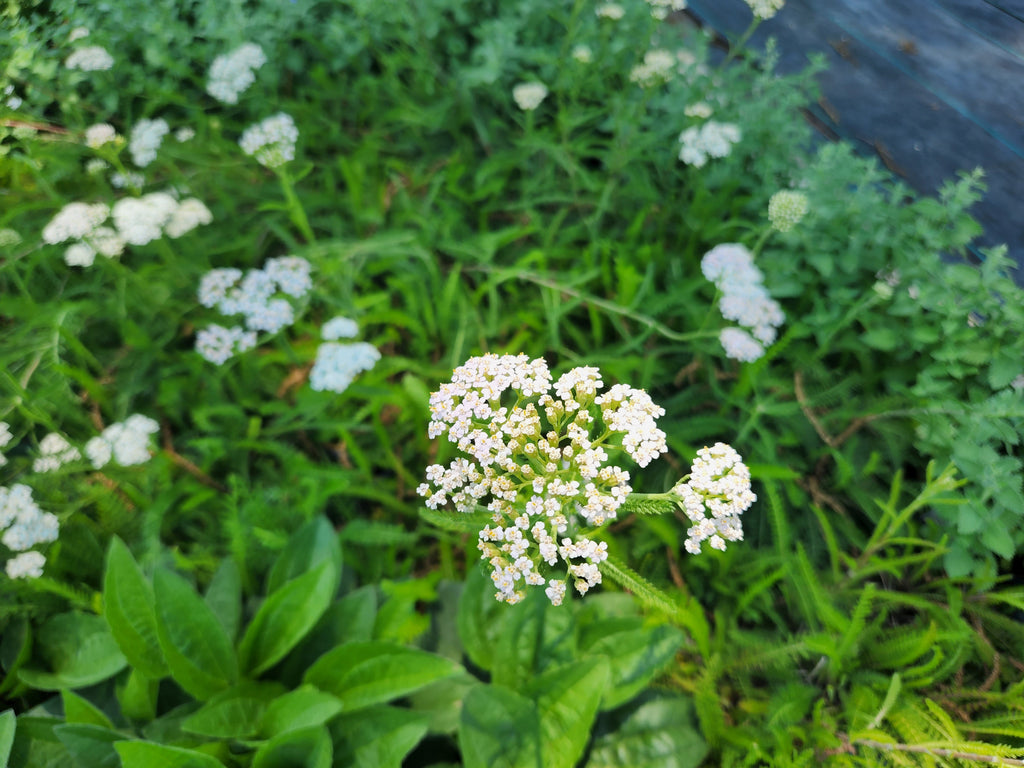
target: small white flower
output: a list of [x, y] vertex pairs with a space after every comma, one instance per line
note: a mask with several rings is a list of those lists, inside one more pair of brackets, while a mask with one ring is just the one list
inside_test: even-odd
[[748, 333], [740, 328], [726, 327], [721, 330], [719, 338], [727, 356], [742, 362], [752, 362], [760, 358], [764, 353], [764, 347]]
[[61, 243], [71, 239], [80, 239], [86, 236], [106, 220], [110, 213], [109, 207], [102, 203], [89, 204], [79, 202], [75, 202], [64, 206], [44, 228], [42, 234], [42, 238], [45, 243], [52, 244]]
[[78, 242], [69, 246], [65, 252], [64, 258], [66, 265], [71, 266], [88, 267], [92, 266], [95, 260], [96, 250], [86, 242]]
[[88, 46], [75, 50], [65, 61], [65, 66], [69, 69], [77, 69], [83, 71], [100, 71], [112, 69], [114, 61], [110, 54], [102, 46]]
[[211, 65], [208, 77], [207, 92], [216, 99], [227, 104], [236, 104], [239, 95], [255, 82], [255, 72], [266, 63], [267, 59], [261, 47], [253, 43], [246, 43], [229, 53], [217, 56]]
[[514, 87], [512, 92], [514, 100], [519, 108], [524, 111], [534, 111], [548, 95], [548, 89], [543, 83], [537, 82], [527, 82], [518, 84]]
[[322, 325], [321, 330], [321, 336], [324, 340], [331, 341], [335, 341], [342, 338], [350, 338], [355, 337], [358, 333], [358, 325], [355, 321], [345, 317], [337, 316]]
[[212, 222], [212, 215], [208, 208], [199, 200], [195, 198], [188, 198], [180, 202], [163, 229], [170, 238], [177, 238], [201, 225], [206, 225]]
[[279, 113], [245, 129], [238, 143], [245, 154], [253, 157], [262, 165], [269, 168], [276, 168], [294, 159], [295, 146], [299, 133], [292, 117], [284, 113]]
[[381, 356], [379, 351], [371, 344], [364, 342], [345, 344], [328, 341], [319, 346], [309, 380], [311, 388], [316, 391], [330, 391], [339, 393], [344, 391], [359, 373], [372, 369]]
[[577, 44], [572, 50], [571, 55], [573, 59], [580, 63], [587, 64], [592, 63], [592, 52], [589, 46], [582, 44]]
[[38, 578], [42, 576], [46, 560], [42, 554], [36, 551], [26, 551], [8, 560], [5, 566], [6, 575], [11, 579]]
[[176, 140], [180, 143], [184, 143], [189, 141], [195, 137], [195, 130], [190, 127], [181, 127], [174, 134]]
[[152, 119], [141, 119], [132, 129], [128, 147], [134, 163], [140, 167], [146, 167], [156, 158], [158, 150], [165, 136], [170, 130], [166, 121], [160, 118]]
[[809, 209], [809, 201], [805, 194], [789, 190], [780, 190], [771, 196], [768, 207], [768, 217], [772, 227], [781, 232], [788, 232], [801, 221]]
[[114, 142], [117, 138], [117, 133], [113, 126], [107, 123], [101, 123], [90, 126], [85, 133], [85, 141], [87, 146], [93, 149], [96, 149], [108, 143]]
[[76, 27], [71, 30], [68, 37], [68, 42], [74, 42], [90, 35], [90, 30], [85, 27]]
[[622, 6], [616, 3], [606, 3], [596, 8], [595, 12], [598, 17], [613, 20], [620, 20], [624, 15], [624, 10]]
[[761, 20], [766, 20], [772, 18], [784, 6], [784, 0], [745, 0], [751, 9], [754, 16]]

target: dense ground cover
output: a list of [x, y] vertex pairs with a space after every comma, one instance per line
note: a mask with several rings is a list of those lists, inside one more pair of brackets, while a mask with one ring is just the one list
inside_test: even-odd
[[844, 145], [816, 145], [798, 112], [813, 96], [813, 73], [779, 78], [769, 53], [720, 55], [664, 1], [425, 0], [401, 5], [374, 2], [82, 3], [55, 0], [5, 11], [0, 235], [2, 626], [0, 752], [14, 766], [613, 766], [946, 764], [1024, 754], [1021, 691], [1024, 592], [1015, 582], [1024, 535], [1019, 436], [1024, 415], [1024, 304], [998, 248], [980, 265], [951, 263], [978, 232], [967, 211], [984, 189], [978, 171], [920, 198]]

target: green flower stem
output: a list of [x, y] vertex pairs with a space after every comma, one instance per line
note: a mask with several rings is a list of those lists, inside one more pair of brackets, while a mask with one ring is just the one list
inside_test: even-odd
[[298, 197], [295, 192], [293, 182], [285, 166], [275, 170], [281, 183], [282, 188], [287, 204], [289, 215], [292, 221], [300, 231], [308, 243], [314, 243], [316, 239], [310, 225], [305, 211]]
[[773, 233], [774, 229], [771, 225], [768, 225], [762, 232], [759, 238], [751, 250], [755, 257], [759, 255], [769, 237]]
[[754, 16], [751, 23], [735, 44], [730, 45], [728, 53], [721, 65], [723, 68], [731, 62], [743, 49], [750, 38], [759, 26], [762, 20]]

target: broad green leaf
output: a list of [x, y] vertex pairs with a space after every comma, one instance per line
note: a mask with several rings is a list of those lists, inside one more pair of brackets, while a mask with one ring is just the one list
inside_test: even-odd
[[73, 758], [56, 735], [55, 728], [61, 725], [63, 721], [53, 718], [29, 717], [23, 716], [17, 719], [17, 725], [12, 746], [7, 764], [8, 768], [70, 768], [74, 765]]
[[228, 637], [232, 642], [237, 638], [242, 612], [242, 592], [241, 579], [238, 567], [233, 559], [225, 558], [215, 573], [207, 589], [204, 599], [207, 604], [221, 623]]
[[91, 724], [65, 724], [54, 727], [54, 732], [80, 768], [119, 768], [120, 760], [114, 746], [115, 742], [126, 740], [128, 737], [111, 729]]
[[0, 765], [6, 766], [14, 741], [17, 724], [16, 717], [14, 711], [10, 709], [0, 713]]
[[459, 724], [458, 739], [465, 768], [546, 768], [542, 758], [542, 747], [538, 711], [534, 702], [506, 688], [495, 685], [481, 685], [471, 691], [465, 700]]
[[289, 581], [267, 598], [248, 627], [239, 646], [239, 656], [242, 668], [252, 675], [257, 676], [281, 660], [310, 631], [327, 609], [338, 587], [339, 572], [334, 561], [325, 561], [303, 575]]
[[334, 754], [333, 744], [328, 730], [323, 725], [278, 735], [260, 747], [253, 759], [252, 768], [331, 768]]
[[560, 662], [565, 663], [575, 659], [574, 624], [572, 611], [553, 606], [540, 590], [531, 590], [523, 602], [507, 610], [504, 625], [504, 630], [497, 643], [496, 656], [502, 660], [492, 671], [494, 683], [515, 690], [521, 690], [525, 684], [545, 669]]
[[[670, 626], [664, 625], [658, 627], [604, 632], [586, 647], [581, 642], [581, 650], [587, 655], [603, 655], [610, 661], [611, 685], [601, 705], [602, 710], [612, 709], [635, 697], [671, 661], [682, 644], [684, 638], [680, 630]], [[595, 626], [600, 629], [601, 623]]]
[[115, 748], [120, 756], [123, 768], [224, 768], [224, 764], [210, 755], [193, 750], [141, 741], [122, 741], [115, 744]]
[[64, 718], [67, 723], [89, 724], [113, 730], [113, 725], [107, 716], [102, 711], [89, 701], [69, 690], [63, 690], [61, 694], [64, 710]]
[[199, 700], [206, 700], [235, 683], [238, 678], [238, 664], [230, 641], [222, 626], [209, 607], [183, 578], [169, 571], [161, 569], [154, 574], [158, 635], [159, 641], [172, 676], [182, 688]]
[[42, 659], [50, 669], [22, 668], [17, 674], [24, 683], [39, 690], [60, 690], [64, 688], [82, 688], [109, 678], [127, 665], [127, 661], [119, 649], [103, 618], [95, 615], [72, 612], [53, 616], [38, 629], [36, 646]]
[[616, 712], [608, 732], [594, 740], [586, 768], [617, 768], [626, 764], [632, 768], [696, 768], [702, 761], [709, 750], [696, 727], [693, 706], [688, 698], [680, 696], [665, 696], [646, 701]]
[[185, 719], [181, 725], [183, 731], [217, 739], [243, 739], [255, 737], [259, 731], [259, 724], [269, 702], [285, 690], [280, 684], [260, 683], [244, 681], [239, 684], [214, 696], [196, 712]]
[[342, 568], [342, 552], [337, 533], [327, 519], [322, 516], [318, 516], [300, 527], [291, 537], [277, 558], [269, 573], [266, 591], [268, 595], [278, 590], [287, 582], [311, 570], [325, 560], [333, 562], [339, 576]]
[[125, 544], [119, 538], [113, 537], [108, 550], [104, 581], [104, 615], [110, 627], [111, 633], [130, 664], [148, 677], [159, 679], [169, 673], [158, 641], [153, 590]]
[[444, 658], [413, 648], [385, 642], [354, 642], [339, 646], [318, 659], [306, 674], [304, 681], [340, 698], [346, 712], [388, 701], [415, 691], [434, 681], [457, 673], [462, 667]]
[[372, 584], [353, 591], [331, 604], [320, 620], [283, 663], [280, 679], [290, 681], [299, 681], [308, 669], [311, 659], [315, 660], [337, 646], [350, 641], [369, 641], [372, 637], [377, 608], [377, 592]]
[[427, 731], [427, 717], [409, 710], [386, 706], [375, 706], [339, 716], [330, 727], [335, 749], [335, 764], [349, 768], [401, 768], [404, 758], [421, 740]]
[[599, 705], [609, 686], [609, 665], [606, 659], [600, 657], [581, 660], [550, 671], [536, 678], [531, 685], [539, 713], [544, 768], [573, 768], [583, 754]]
[[123, 714], [130, 719], [145, 721], [152, 720], [156, 715], [156, 709], [159, 681], [148, 678], [133, 669], [124, 684], [116, 688], [116, 695]]
[[491, 670], [494, 662], [495, 650], [503, 633], [504, 622], [507, 617], [507, 611], [503, 611], [504, 606], [495, 600], [493, 584], [480, 567], [473, 567], [468, 569], [466, 581], [459, 603], [457, 620], [460, 638], [467, 655], [472, 662], [484, 670]]
[[304, 685], [295, 690], [280, 696], [268, 704], [261, 720], [259, 731], [263, 736], [270, 737], [296, 730], [322, 725], [342, 711], [342, 703], [337, 697], [321, 691], [310, 685]]

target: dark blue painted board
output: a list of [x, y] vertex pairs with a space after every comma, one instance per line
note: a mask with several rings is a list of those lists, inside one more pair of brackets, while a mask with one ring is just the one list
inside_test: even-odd
[[[1024, 0], [788, 0], [781, 13], [761, 26], [751, 43], [758, 47], [771, 35], [779, 42], [780, 72], [791, 72], [805, 67], [809, 51], [824, 52], [830, 68], [818, 78], [828, 107], [819, 113], [840, 134], [864, 151], [878, 154], [915, 189], [933, 194], [944, 180], [954, 177], [957, 171], [984, 167], [989, 190], [984, 200], [971, 210], [987, 231], [978, 245], [1007, 244], [1016, 263], [1024, 263], [1024, 218], [1015, 214], [1024, 195]], [[733, 39], [750, 23], [750, 12], [743, 0], [690, 0], [691, 10], [708, 26]], [[1014, 275], [1024, 286], [1024, 269]]]

